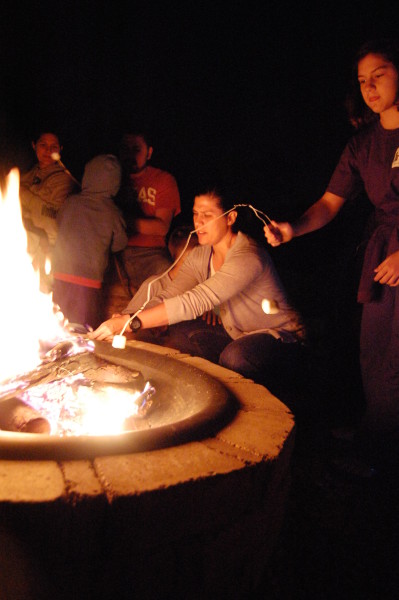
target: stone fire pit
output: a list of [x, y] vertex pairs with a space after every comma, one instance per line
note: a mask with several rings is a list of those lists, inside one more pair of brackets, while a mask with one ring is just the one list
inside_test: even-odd
[[174, 350], [132, 341], [128, 346], [150, 351], [193, 366], [215, 379], [235, 398], [237, 411], [227, 419], [217, 420], [207, 433], [202, 427], [193, 437], [179, 438], [176, 445], [162, 444], [154, 449], [85, 457], [74, 460], [56, 457], [51, 460], [19, 460], [0, 458], [0, 598], [32, 600], [67, 598], [107, 599], [222, 598], [251, 598], [263, 573], [281, 527], [290, 479], [290, 460], [294, 442], [294, 419], [287, 407], [262, 387], [232, 372], [198, 358], [180, 354]]

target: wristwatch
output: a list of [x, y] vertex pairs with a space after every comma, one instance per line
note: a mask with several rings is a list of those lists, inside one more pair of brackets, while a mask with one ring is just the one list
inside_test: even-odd
[[140, 319], [136, 316], [136, 318], [135, 316], [131, 322], [130, 320], [129, 326], [132, 332], [135, 333], [142, 327], [142, 323]]

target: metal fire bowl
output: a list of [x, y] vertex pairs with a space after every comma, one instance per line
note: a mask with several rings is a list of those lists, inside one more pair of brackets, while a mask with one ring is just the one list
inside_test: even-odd
[[146, 350], [130, 347], [123, 350], [116, 349], [106, 342], [96, 342], [94, 351], [96, 355], [114, 364], [140, 371], [146, 381], [150, 381], [157, 391], [149, 414], [139, 423], [140, 429], [129, 430], [117, 435], [59, 437], [45, 434], [0, 431], [0, 458], [23, 460], [56, 460], [89, 459], [102, 455], [123, 454], [160, 449], [212, 436], [233, 418], [237, 409], [237, 402], [221, 383], [197, 368], [175, 359]]

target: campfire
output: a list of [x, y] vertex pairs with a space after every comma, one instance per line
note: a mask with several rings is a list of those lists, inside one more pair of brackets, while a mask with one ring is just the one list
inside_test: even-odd
[[52, 296], [40, 290], [40, 274], [34, 270], [27, 249], [27, 235], [21, 218], [18, 171], [13, 169], [8, 176], [6, 189], [0, 199], [0, 218], [2, 253], [0, 276], [4, 290], [1, 297], [0, 317], [2, 329], [0, 371], [0, 456], [8, 458], [77, 458], [164, 448], [209, 435], [233, 417], [237, 409], [237, 403], [222, 384], [195, 367], [172, 358], [132, 345], [123, 350], [114, 348], [108, 343], [89, 340], [68, 323], [52, 301]]
[[116, 365], [94, 355], [94, 343], [75, 333], [72, 327], [53, 303], [51, 293], [44, 293], [40, 288], [40, 272], [34, 269], [27, 248], [27, 235], [22, 221], [19, 197], [19, 172], [15, 169], [10, 172], [0, 199], [0, 234], [1, 253], [0, 274], [3, 290], [1, 297], [0, 316], [2, 330], [0, 372], [0, 430], [48, 434], [61, 436], [82, 435], [114, 435], [135, 427], [136, 420], [146, 415], [151, 405], [155, 389], [149, 382], [145, 382], [139, 371]]

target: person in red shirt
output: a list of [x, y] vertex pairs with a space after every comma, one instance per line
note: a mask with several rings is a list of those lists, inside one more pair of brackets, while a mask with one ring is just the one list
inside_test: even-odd
[[167, 246], [166, 239], [173, 219], [181, 212], [180, 195], [176, 180], [170, 173], [150, 165], [153, 149], [148, 133], [139, 129], [125, 131], [120, 142], [119, 156], [123, 171], [123, 178], [120, 192], [116, 201], [124, 216], [128, 229], [128, 244], [121, 256], [123, 264], [130, 286], [137, 289], [145, 279], [153, 275], [160, 274], [170, 266], [172, 261]]

